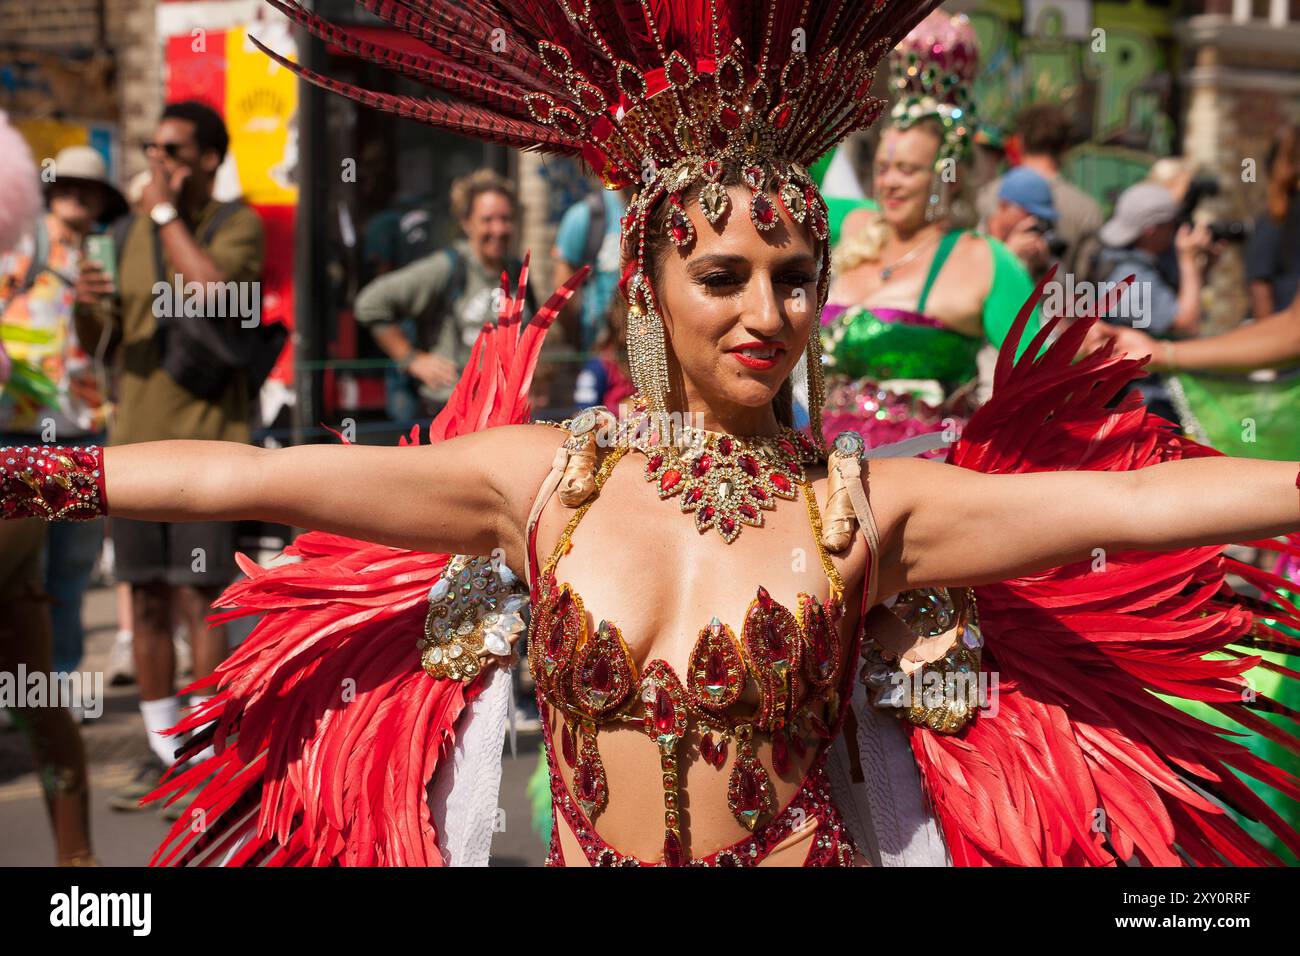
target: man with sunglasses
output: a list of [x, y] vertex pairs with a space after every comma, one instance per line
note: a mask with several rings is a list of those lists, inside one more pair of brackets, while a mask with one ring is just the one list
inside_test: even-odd
[[[159, 339], [155, 287], [161, 279], [173, 287], [178, 282], [253, 283], [259, 279], [265, 253], [261, 220], [249, 206], [214, 201], [212, 186], [230, 141], [222, 117], [197, 101], [167, 105], [150, 142], [142, 144], [152, 173], [137, 204], [141, 214], [118, 230], [118, 281], [94, 266], [83, 268], [77, 290], [79, 329], [108, 321], [119, 343], [121, 373], [116, 407], [109, 431], [110, 445], [176, 438], [250, 442], [250, 401], [242, 369], [235, 372], [219, 394], [202, 396], [183, 385], [163, 366], [165, 340]], [[178, 723], [181, 704], [175, 693], [175, 651], [172, 643], [173, 615], [187, 626], [193, 646], [194, 677], [209, 675], [226, 655], [225, 628], [208, 628], [203, 619], [209, 605], [236, 574], [234, 525], [225, 522], [161, 523], [114, 519], [112, 526], [117, 577], [132, 586], [135, 663], [143, 716], [154, 756], [111, 801], [115, 809], [137, 809], [140, 797], [154, 788], [177, 743], [158, 733]], [[229, 316], [203, 316], [209, 322], [231, 322]]]

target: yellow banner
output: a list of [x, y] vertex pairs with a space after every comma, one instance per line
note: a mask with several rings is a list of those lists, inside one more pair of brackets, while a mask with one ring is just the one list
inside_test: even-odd
[[236, 162], [244, 199], [251, 204], [297, 204], [298, 190], [293, 179], [297, 162], [296, 111], [297, 80], [294, 74], [265, 55], [249, 41], [246, 28], [237, 28], [226, 31], [226, 79], [225, 118], [231, 140], [231, 150]]

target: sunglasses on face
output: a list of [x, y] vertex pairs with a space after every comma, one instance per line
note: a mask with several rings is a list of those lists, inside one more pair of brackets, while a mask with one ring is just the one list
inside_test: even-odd
[[141, 147], [146, 156], [151, 156], [155, 150], [161, 150], [166, 154], [168, 158], [175, 160], [179, 159], [184, 148], [183, 144], [172, 142], [163, 143], [147, 142], [143, 142]]

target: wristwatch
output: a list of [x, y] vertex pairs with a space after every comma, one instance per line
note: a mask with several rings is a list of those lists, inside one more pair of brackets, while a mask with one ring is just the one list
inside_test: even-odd
[[174, 220], [178, 217], [178, 211], [172, 203], [164, 201], [156, 204], [152, 207], [149, 214], [151, 219], [157, 226], [162, 227]]

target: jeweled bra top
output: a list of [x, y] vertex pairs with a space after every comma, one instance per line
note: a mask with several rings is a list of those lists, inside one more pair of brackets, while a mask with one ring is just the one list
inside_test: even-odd
[[[715, 617], [702, 628], [689, 655], [684, 681], [664, 659], [651, 660], [640, 674], [617, 623], [602, 619], [591, 633], [582, 597], [555, 576], [559, 557], [569, 549], [571, 535], [595, 497], [573, 514], [536, 580], [529, 631], [528, 661], [543, 705], [562, 715], [560, 748], [565, 762], [573, 768], [574, 796], [588, 820], [594, 820], [609, 801], [609, 787], [597, 744], [598, 725], [613, 722], [636, 723], [659, 745], [665, 810], [664, 863], [671, 866], [683, 864], [682, 817], [677, 796], [677, 759], [692, 728], [700, 734], [699, 759], [721, 768], [733, 743], [736, 755], [728, 783], [728, 805], [735, 818], [751, 832], [771, 819], [777, 810], [773, 785], [754, 750], [754, 734], [771, 734], [773, 767], [783, 776], [792, 752], [802, 759], [812, 746], [821, 752], [842, 715], [840, 685], [845, 663], [838, 626], [845, 613], [843, 581], [822, 545], [820, 512], [809, 479], [802, 481], [810, 521], [831, 592], [826, 602], [801, 591], [792, 612], [759, 586], [738, 633]], [[628, 448], [610, 450], [596, 476], [597, 491]], [[757, 704], [744, 704], [747, 686], [756, 691]]]

